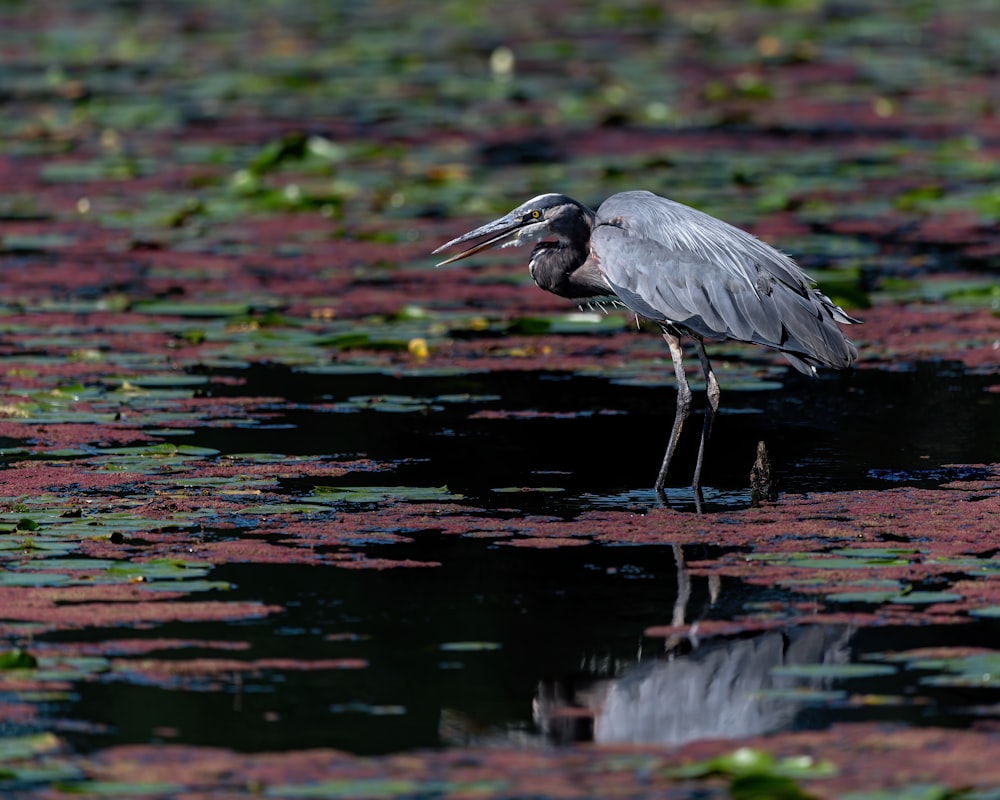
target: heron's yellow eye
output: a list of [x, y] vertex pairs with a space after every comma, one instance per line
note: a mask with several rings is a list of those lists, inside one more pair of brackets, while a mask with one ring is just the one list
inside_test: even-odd
[[530, 216], [532, 219], [536, 219], [540, 218], [541, 214], [539, 210], [534, 210], [530, 212]]

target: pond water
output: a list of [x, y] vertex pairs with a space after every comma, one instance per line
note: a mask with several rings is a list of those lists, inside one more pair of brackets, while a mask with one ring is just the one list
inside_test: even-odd
[[[214, 639], [227, 635], [250, 643], [255, 658], [364, 658], [368, 668], [325, 672], [267, 671], [254, 677], [219, 676], [204, 681], [177, 681], [177, 687], [144, 686], [141, 680], [84, 683], [59, 716], [79, 722], [82, 733], [67, 725], [67, 736], [81, 751], [115, 742], [175, 741], [262, 751], [326, 746], [357, 753], [382, 753], [414, 748], [482, 742], [586, 739], [594, 734], [587, 718], [546, 717], [546, 711], [572, 703], [582, 707], [624, 682], [618, 692], [633, 699], [632, 707], [618, 705], [605, 733], [620, 740], [678, 743], [696, 738], [826, 726], [836, 721], [871, 719], [963, 726], [975, 719], [999, 716], [1000, 687], [935, 687], [921, 682], [934, 670], [889, 670], [879, 654], [890, 650], [934, 646], [975, 646], [997, 640], [1000, 623], [984, 621], [962, 626], [890, 627], [853, 630], [840, 626], [789, 629], [667, 649], [663, 640], [643, 637], [644, 628], [670, 620], [677, 597], [677, 572], [671, 547], [590, 547], [543, 553], [433, 537], [411, 547], [416, 555], [441, 559], [441, 569], [384, 572], [296, 566], [221, 568], [218, 577], [236, 582], [238, 596], [282, 603], [288, 611], [276, 619], [219, 627], [187, 623], [160, 627], [157, 636]], [[693, 617], [724, 618], [741, 615], [749, 605], [793, 599], [787, 594], [723, 580], [713, 605], [705, 581], [694, 580], [687, 606]], [[772, 669], [825, 664], [816, 675], [771, 677]], [[685, 548], [686, 555], [705, 558], [712, 548]], [[856, 677], [838, 668], [843, 664], [863, 666]], [[858, 706], [858, 695], [882, 699]], [[724, 729], [736, 720], [751, 727]]]
[[[853, 626], [841, 623], [775, 626], [699, 642], [696, 636], [668, 640], [645, 631], [677, 621], [741, 620], [751, 611], [807, 601], [793, 591], [689, 572], [688, 565], [733, 554], [723, 527], [704, 545], [611, 546], [595, 544], [542, 550], [428, 530], [403, 531], [409, 542], [366, 543], [367, 556], [440, 563], [417, 569], [345, 569], [327, 564], [229, 564], [215, 567], [211, 578], [233, 584], [225, 599], [262, 601], [285, 609], [264, 619], [223, 623], [180, 622], [46, 634], [39, 643], [98, 642], [113, 652], [115, 639], [186, 640], [190, 646], [149, 651], [148, 658], [219, 657], [213, 642], [240, 642], [239, 659], [343, 660], [345, 669], [274, 669], [148, 679], [140, 667], [73, 683], [69, 695], [41, 704], [43, 721], [84, 752], [113, 743], [163, 741], [225, 746], [251, 751], [329, 746], [360, 754], [491, 741], [539, 742], [584, 739], [678, 743], [704, 737], [827, 726], [836, 721], [861, 719], [964, 726], [973, 718], [997, 717], [1000, 683], [952, 679], [954, 663], [895, 662], [887, 653], [926, 647], [972, 648], [996, 641], [1000, 623], [986, 618], [962, 624]], [[377, 374], [316, 375], [275, 366], [232, 372], [246, 382], [212, 391], [248, 397], [280, 397], [269, 419], [245, 427], [203, 428], [176, 440], [229, 453], [332, 454], [391, 463], [391, 474], [348, 473], [336, 486], [445, 487], [476, 516], [506, 518], [515, 529], [526, 514], [572, 520], [593, 509], [645, 510], [659, 503], [650, 489], [673, 410], [672, 388], [621, 386], [597, 378], [525, 372], [416, 377]], [[975, 475], [979, 465], [1000, 453], [1000, 395], [983, 391], [987, 380], [938, 363], [895, 372], [865, 370], [810, 382], [793, 377], [781, 391], [725, 391], [705, 473], [707, 510], [738, 510], [748, 506], [747, 476], [758, 438], [768, 441], [783, 491], [799, 493], [930, 485]], [[685, 484], [697, 434], [691, 432], [677, 458], [672, 485]], [[310, 489], [316, 480], [289, 478], [281, 483], [290, 496]], [[670, 490], [672, 507], [692, 511], [690, 491]]]
[[[0, 796], [245, 797], [540, 796], [746, 797], [756, 778], [710, 761], [697, 780], [669, 770], [750, 746], [774, 757], [781, 796], [832, 797], [996, 797], [1000, 778], [1000, 582], [1000, 392], [997, 385], [998, 148], [996, 3], [548, 3], [531, 18], [498, 4], [268, 2], [266, 15], [246, 2], [159, 3], [93, 0], [87, 3], [0, 3], [0, 265], [0, 353]], [[644, 187], [728, 220], [794, 256], [833, 300], [865, 320], [850, 332], [862, 357], [857, 371], [809, 380], [760, 348], [712, 344], [723, 400], [705, 463], [703, 515], [689, 489], [700, 419], [690, 420], [661, 500], [651, 489], [674, 413], [673, 368], [659, 335], [624, 315], [581, 314], [531, 285], [526, 251], [496, 253], [435, 269], [434, 248], [540, 192], [559, 191], [589, 203]], [[750, 508], [749, 472], [762, 439], [775, 466], [780, 501]], [[588, 739], [668, 745], [640, 749], [565, 745]]]
[[[296, 455], [337, 454], [349, 459], [361, 455], [395, 465], [392, 482], [412, 486], [446, 486], [475, 506], [571, 516], [592, 507], [642, 508], [659, 502], [651, 488], [673, 419], [675, 392], [668, 376], [654, 386], [618, 385], [603, 378], [544, 372], [488, 372], [457, 376], [397, 377], [386, 373], [314, 375], [281, 367], [260, 367], [235, 373], [247, 381], [229, 391], [245, 397], [282, 395], [289, 403], [274, 407], [275, 418], [251, 429], [199, 429], [192, 443], [226, 452], [281, 452]], [[935, 486], [964, 472], [946, 465], [990, 463], [1000, 451], [997, 394], [983, 391], [993, 380], [987, 375], [970, 375], [959, 365], [921, 363], [896, 372], [866, 370], [843, 374], [824, 373], [817, 381], [789, 372], [784, 388], [744, 391], [722, 389], [722, 408], [714, 426], [705, 468], [707, 507], [744, 507], [749, 499], [748, 477], [759, 440], [765, 439], [783, 491], [800, 492], [887, 488], [899, 484]], [[668, 482], [668, 498], [678, 507], [693, 507], [691, 492], [686, 488], [694, 465], [701, 399], [696, 388], [695, 412], [689, 421]], [[361, 486], [372, 481], [361, 473], [354, 478]], [[559, 490], [511, 492], [513, 488]]]

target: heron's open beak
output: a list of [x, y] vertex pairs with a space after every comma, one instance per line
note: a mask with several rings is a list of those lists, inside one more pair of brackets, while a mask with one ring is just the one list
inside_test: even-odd
[[441, 266], [449, 264], [473, 255], [490, 248], [515, 235], [524, 225], [512, 213], [498, 219], [454, 239], [435, 249], [433, 253], [438, 253], [457, 244], [486, 236], [490, 238], [439, 263], [435, 266]]

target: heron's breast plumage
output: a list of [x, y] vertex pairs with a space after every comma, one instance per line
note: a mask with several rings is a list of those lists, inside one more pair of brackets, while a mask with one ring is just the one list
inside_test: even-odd
[[604, 297], [613, 294], [613, 290], [600, 270], [589, 249], [580, 248], [561, 242], [542, 242], [535, 246], [529, 261], [529, 271], [536, 285], [545, 290], [570, 299], [584, 299]]

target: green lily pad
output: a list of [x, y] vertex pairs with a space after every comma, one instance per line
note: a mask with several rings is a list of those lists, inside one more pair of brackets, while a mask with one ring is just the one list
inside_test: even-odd
[[318, 346], [323, 347], [341, 350], [347, 350], [357, 348], [367, 348], [371, 342], [371, 338], [369, 334], [362, 332], [346, 332], [317, 342]]
[[4, 670], [21, 669], [35, 669], [38, 665], [38, 661], [36, 657], [29, 652], [22, 649], [18, 648], [10, 651], [0, 652], [0, 671]]
[[318, 514], [330, 514], [330, 508], [319, 503], [297, 502], [276, 502], [269, 504], [248, 506], [240, 510], [240, 514], [251, 515], [262, 515], [266, 516], [287, 515]]
[[61, 742], [53, 733], [43, 733], [9, 737], [0, 737], [0, 762], [7, 762], [22, 759], [27, 759], [40, 754], [55, 752], [61, 748]]
[[425, 787], [416, 782], [404, 779], [374, 778], [349, 778], [321, 781], [308, 784], [299, 784], [279, 785], [267, 787], [264, 792], [264, 797], [291, 798], [370, 798], [376, 800], [417, 796]]
[[144, 783], [121, 781], [87, 781], [57, 783], [58, 790], [71, 795], [87, 795], [99, 797], [142, 797], [173, 796], [184, 792], [187, 788], [184, 784], [157, 782]]
[[75, 681], [88, 677], [104, 673], [110, 671], [110, 664], [107, 659], [99, 656], [75, 656], [52, 659], [48, 658], [40, 659], [39, 667], [33, 676], [36, 681], [55, 682]]
[[911, 591], [913, 592], [904, 593], [891, 598], [888, 602], [900, 604], [911, 604], [915, 605], [957, 602], [963, 599], [962, 595], [946, 592], [922, 591]]
[[817, 554], [811, 558], [792, 559], [788, 561], [788, 566], [827, 570], [834, 569], [839, 570], [864, 568], [904, 566], [908, 564], [910, 560], [892, 557], [828, 557], [822, 554]]
[[107, 560], [79, 558], [56, 558], [46, 558], [18, 565], [18, 569], [30, 570], [37, 569], [98, 572], [107, 570], [117, 562]]
[[47, 234], [8, 234], [0, 238], [0, 252], [16, 253], [33, 252], [43, 252], [67, 247], [75, 243], [75, 237], [58, 233], [49, 233]]
[[336, 486], [319, 486], [314, 491], [314, 498], [325, 502], [374, 503], [392, 501], [427, 502], [461, 500], [462, 496], [450, 492], [447, 487], [375, 486], [342, 487]]
[[177, 374], [170, 374], [139, 376], [129, 379], [130, 384], [144, 388], [179, 386], [198, 386], [206, 384], [210, 382], [209, 377], [179, 373]]
[[872, 590], [868, 591], [839, 592], [825, 595], [824, 598], [827, 602], [840, 603], [861, 603], [880, 604], [891, 601], [894, 598], [899, 596], [898, 590]]
[[848, 695], [846, 691], [813, 689], [806, 687], [794, 687], [786, 689], [776, 689], [758, 690], [751, 693], [754, 698], [788, 700], [805, 704], [814, 703], [824, 703], [847, 700]]
[[916, 605], [956, 602], [963, 599], [961, 595], [946, 592], [918, 591], [905, 592], [895, 591], [870, 590], [864, 591], [833, 593], [826, 595], [824, 599], [829, 602], [842, 603], [848, 603], [852, 602], [882, 604], [886, 603]]
[[108, 567], [108, 573], [125, 576], [130, 579], [138, 579], [150, 581], [162, 580], [177, 583], [189, 578], [202, 578], [209, 574], [212, 568], [211, 564], [203, 562], [190, 562], [172, 559], [155, 559], [148, 561], [139, 562], [131, 561], [114, 563]]
[[189, 303], [166, 301], [144, 301], [135, 304], [132, 310], [138, 313], [154, 315], [190, 317], [225, 317], [244, 316], [250, 313], [250, 306], [244, 302], [194, 303]]
[[157, 580], [153, 582], [143, 584], [144, 590], [155, 592], [172, 592], [193, 593], [219, 591], [221, 592], [230, 591], [234, 585], [225, 581], [201, 580]]
[[667, 775], [679, 778], [698, 778], [716, 775], [726, 775], [735, 777], [753, 775], [768, 775], [793, 779], [830, 777], [838, 772], [836, 767], [829, 761], [818, 761], [810, 756], [796, 756], [778, 759], [766, 751], [747, 747], [741, 747], [733, 752], [703, 761], [664, 770]]
[[495, 651], [501, 649], [502, 645], [498, 642], [482, 641], [457, 641], [442, 643], [439, 648], [440, 650], [448, 652], [472, 652]]
[[774, 667], [769, 671], [773, 676], [809, 679], [845, 679], [875, 677], [894, 674], [898, 671], [894, 666], [882, 664], [845, 663], [847, 664], [793, 664]]
[[67, 585], [73, 582], [70, 576], [62, 573], [44, 572], [25, 572], [5, 570], [0, 570], [0, 586], [46, 586], [50, 587]]
[[730, 781], [729, 792], [733, 800], [814, 800], [814, 796], [801, 788], [793, 779], [780, 775], [756, 774], [736, 776]]
[[[959, 800], [980, 800], [980, 793], [962, 790], [958, 795], [952, 788], [942, 785], [929, 785], [921, 784], [896, 787], [891, 789], [878, 789], [856, 792], [852, 792], [841, 795], [841, 800]], [[981, 800], [987, 800], [984, 796]]]
[[948, 686], [968, 688], [1000, 688], [1000, 651], [987, 651], [958, 652], [952, 655], [946, 652], [928, 654], [922, 651], [885, 654], [885, 660], [894, 663], [904, 663], [909, 670], [929, 671], [934, 673], [920, 678], [920, 684], [934, 686]]
[[40, 764], [12, 764], [8, 769], [0, 768], [0, 779], [7, 778], [26, 785], [49, 784], [55, 785], [65, 781], [71, 781], [79, 778], [81, 774], [80, 768], [66, 761], [58, 761], [49, 759]]
[[160, 443], [147, 445], [112, 448], [103, 448], [98, 451], [103, 455], [120, 456], [136, 456], [159, 457], [182, 456], [203, 458], [218, 455], [219, 451], [211, 448], [199, 447], [187, 445], [176, 445], [172, 443]]
[[921, 553], [921, 549], [909, 547], [888, 547], [884, 548], [844, 548], [830, 551], [829, 556], [839, 556], [853, 558], [876, 559], [884, 559], [895, 560], [903, 556], [918, 555]]

